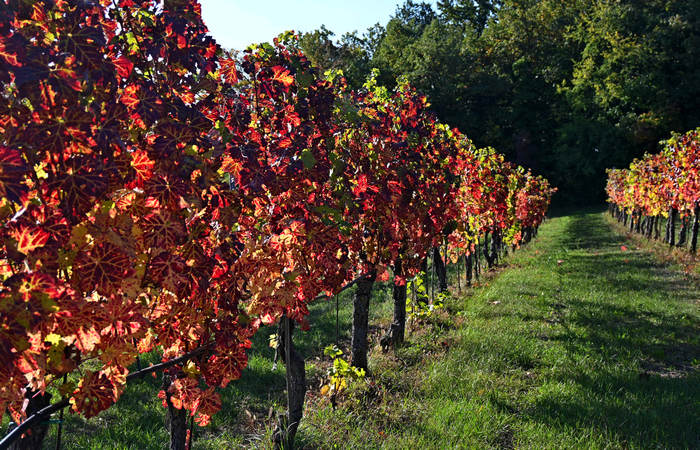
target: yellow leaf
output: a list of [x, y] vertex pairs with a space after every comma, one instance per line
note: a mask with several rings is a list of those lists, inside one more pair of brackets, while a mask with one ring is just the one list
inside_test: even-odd
[[195, 378], [200, 374], [200, 372], [196, 365], [193, 361], [189, 361], [183, 369], [183, 371], [188, 377]]
[[37, 178], [42, 179], [47, 179], [49, 175], [45, 172], [43, 163], [39, 164], [35, 164], [34, 167], [35, 172], [37, 176]]
[[269, 347], [276, 349], [279, 345], [279, 336], [276, 334], [271, 334], [269, 337]]
[[61, 340], [61, 336], [55, 333], [50, 333], [52, 334], [47, 335], [44, 340], [49, 343], [53, 345], [58, 345], [58, 344]]

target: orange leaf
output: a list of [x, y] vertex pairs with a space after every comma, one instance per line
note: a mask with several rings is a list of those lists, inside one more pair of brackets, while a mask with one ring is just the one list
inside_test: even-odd
[[377, 280], [381, 282], [385, 282], [389, 280], [390, 279], [390, 275], [389, 271], [385, 268], [383, 268], [383, 270], [377, 274]]
[[86, 353], [94, 350], [97, 344], [101, 343], [101, 338], [99, 334], [93, 327], [86, 329], [82, 327], [78, 329], [77, 336], [76, 345], [80, 351]]
[[138, 87], [133, 85], [131, 86], [127, 86], [124, 90], [121, 96], [120, 101], [125, 105], [130, 108], [134, 108], [139, 105], [140, 100], [137, 95]]
[[276, 66], [272, 68], [273, 72], [273, 80], [282, 83], [286, 87], [287, 87], [294, 83], [294, 77], [290, 74], [289, 70], [288, 70], [281, 66]]
[[179, 49], [183, 49], [187, 47], [187, 41], [184, 36], [180, 35], [177, 35], [177, 46]]
[[9, 64], [19, 67], [21, 66], [21, 64], [18, 60], [17, 54], [7, 52], [4, 44], [0, 42], [0, 57], [1, 57]]

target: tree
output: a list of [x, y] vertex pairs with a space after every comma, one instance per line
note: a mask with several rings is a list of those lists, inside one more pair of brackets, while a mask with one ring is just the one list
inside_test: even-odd
[[413, 43], [422, 35], [423, 31], [432, 21], [436, 19], [436, 15], [431, 5], [423, 2], [417, 3], [407, 0], [404, 4], [398, 7], [393, 17], [388, 23], [384, 34], [373, 55], [373, 67], [379, 69], [380, 74], [379, 83], [388, 87], [396, 86], [396, 78], [404, 73], [403, 63], [406, 58], [406, 53]]
[[[686, 75], [698, 71], [697, 42], [700, 37], [700, 29], [695, 18], [700, 11], [696, 2], [655, 1], [643, 3], [625, 1], [621, 2], [593, 2], [592, 6], [577, 24], [572, 36], [582, 47], [570, 82], [565, 87], [564, 92], [578, 118], [562, 137], [566, 139], [575, 131], [571, 129], [581, 123], [591, 123], [607, 132], [611, 138], [601, 137], [601, 151], [615, 156], [604, 161], [609, 165], [618, 165], [655, 147], [658, 141], [673, 130], [686, 129], [697, 126], [697, 99], [700, 86], [696, 78]], [[584, 135], [587, 127], [581, 127]], [[613, 154], [611, 146], [617, 149]]]
[[332, 39], [335, 35], [323, 26], [319, 29], [302, 35], [299, 40], [299, 46], [313, 64], [319, 68], [322, 73], [328, 70], [341, 70], [351, 88], [357, 89], [361, 87], [370, 71], [370, 63], [377, 41], [383, 32], [381, 26], [377, 25], [370, 29], [362, 36], [358, 36], [357, 32], [343, 34], [338, 42]]
[[437, 6], [443, 19], [448, 22], [452, 22], [456, 24], [470, 26], [479, 36], [483, 32], [488, 21], [496, 16], [499, 8], [502, 3], [500, 0], [438, 0]]

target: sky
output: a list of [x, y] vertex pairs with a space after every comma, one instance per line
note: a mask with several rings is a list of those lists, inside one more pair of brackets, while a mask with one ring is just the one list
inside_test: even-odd
[[217, 42], [225, 48], [242, 50], [252, 43], [269, 41], [282, 32], [292, 29], [298, 32], [312, 31], [324, 25], [338, 37], [347, 32], [357, 31], [362, 35], [367, 28], [378, 22], [384, 26], [396, 9], [396, 5], [404, 0], [200, 0], [204, 22]]

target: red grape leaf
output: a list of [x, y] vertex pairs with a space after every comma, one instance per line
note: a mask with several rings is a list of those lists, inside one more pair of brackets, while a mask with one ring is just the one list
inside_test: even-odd
[[101, 343], [101, 338], [99, 334], [95, 329], [93, 325], [88, 328], [82, 327], [78, 329], [77, 334], [76, 345], [81, 352], [85, 353], [90, 352], [94, 350], [97, 344]]
[[4, 196], [13, 201], [18, 202], [27, 189], [23, 184], [23, 181], [28, 167], [22, 159], [19, 151], [0, 145], [0, 195]]
[[103, 347], [99, 357], [104, 364], [108, 366], [127, 367], [135, 361], [134, 348], [123, 341], [117, 339]]
[[5, 45], [0, 41], [0, 55], [7, 63], [17, 67], [21, 67], [23, 65], [19, 61], [16, 53], [12, 53], [8, 52]]
[[238, 82], [238, 78], [235, 60], [231, 59], [220, 59], [221, 69], [221, 76], [224, 82], [231, 84], [235, 84]]
[[147, 271], [153, 281], [163, 286], [172, 292], [177, 293], [182, 285], [187, 282], [187, 278], [183, 274], [186, 269], [185, 261], [178, 255], [163, 251], [154, 258], [150, 263]]
[[121, 390], [103, 373], [98, 373], [90, 371], [86, 371], [85, 375], [79, 383], [70, 400], [73, 410], [77, 412], [82, 412], [86, 418], [95, 416], [112, 405], [118, 398]]
[[247, 356], [245, 352], [241, 347], [225, 352], [220, 352], [210, 357], [207, 365], [205, 375], [208, 384], [213, 385], [217, 385], [223, 388], [231, 381], [240, 378], [241, 372], [247, 365]]
[[131, 163], [132, 168], [135, 170], [137, 178], [136, 183], [136, 187], [143, 187], [144, 182], [148, 180], [152, 177], [152, 172], [155, 162], [149, 158], [147, 153], [139, 150], [138, 150], [131, 154], [132, 158]]
[[84, 292], [90, 292], [95, 288], [102, 294], [107, 295], [115, 292], [121, 284], [122, 280], [127, 279], [133, 271], [129, 257], [117, 246], [108, 242], [97, 243], [91, 250], [80, 252], [76, 258], [73, 270], [73, 282]]
[[218, 393], [212, 388], [210, 388], [201, 392], [193, 405], [193, 410], [196, 411], [197, 415], [194, 420], [202, 427], [207, 426], [210, 422], [211, 416], [221, 409], [221, 399]]
[[156, 212], [150, 214], [143, 218], [143, 224], [145, 243], [148, 247], [155, 248], [164, 248], [182, 244], [186, 235], [184, 224], [180, 221], [161, 212]]
[[18, 241], [17, 250], [22, 253], [27, 254], [36, 249], [44, 246], [47, 242], [50, 236], [49, 234], [39, 228], [22, 226], [13, 232], [13, 237]]
[[139, 87], [135, 85], [131, 85], [126, 87], [123, 91], [121, 96], [120, 101], [129, 108], [136, 108], [140, 102], [140, 99], [137, 94]]
[[123, 78], [128, 78], [131, 73], [133, 69], [134, 65], [128, 58], [122, 56], [122, 57], [113, 60], [116, 69], [118, 74]]

